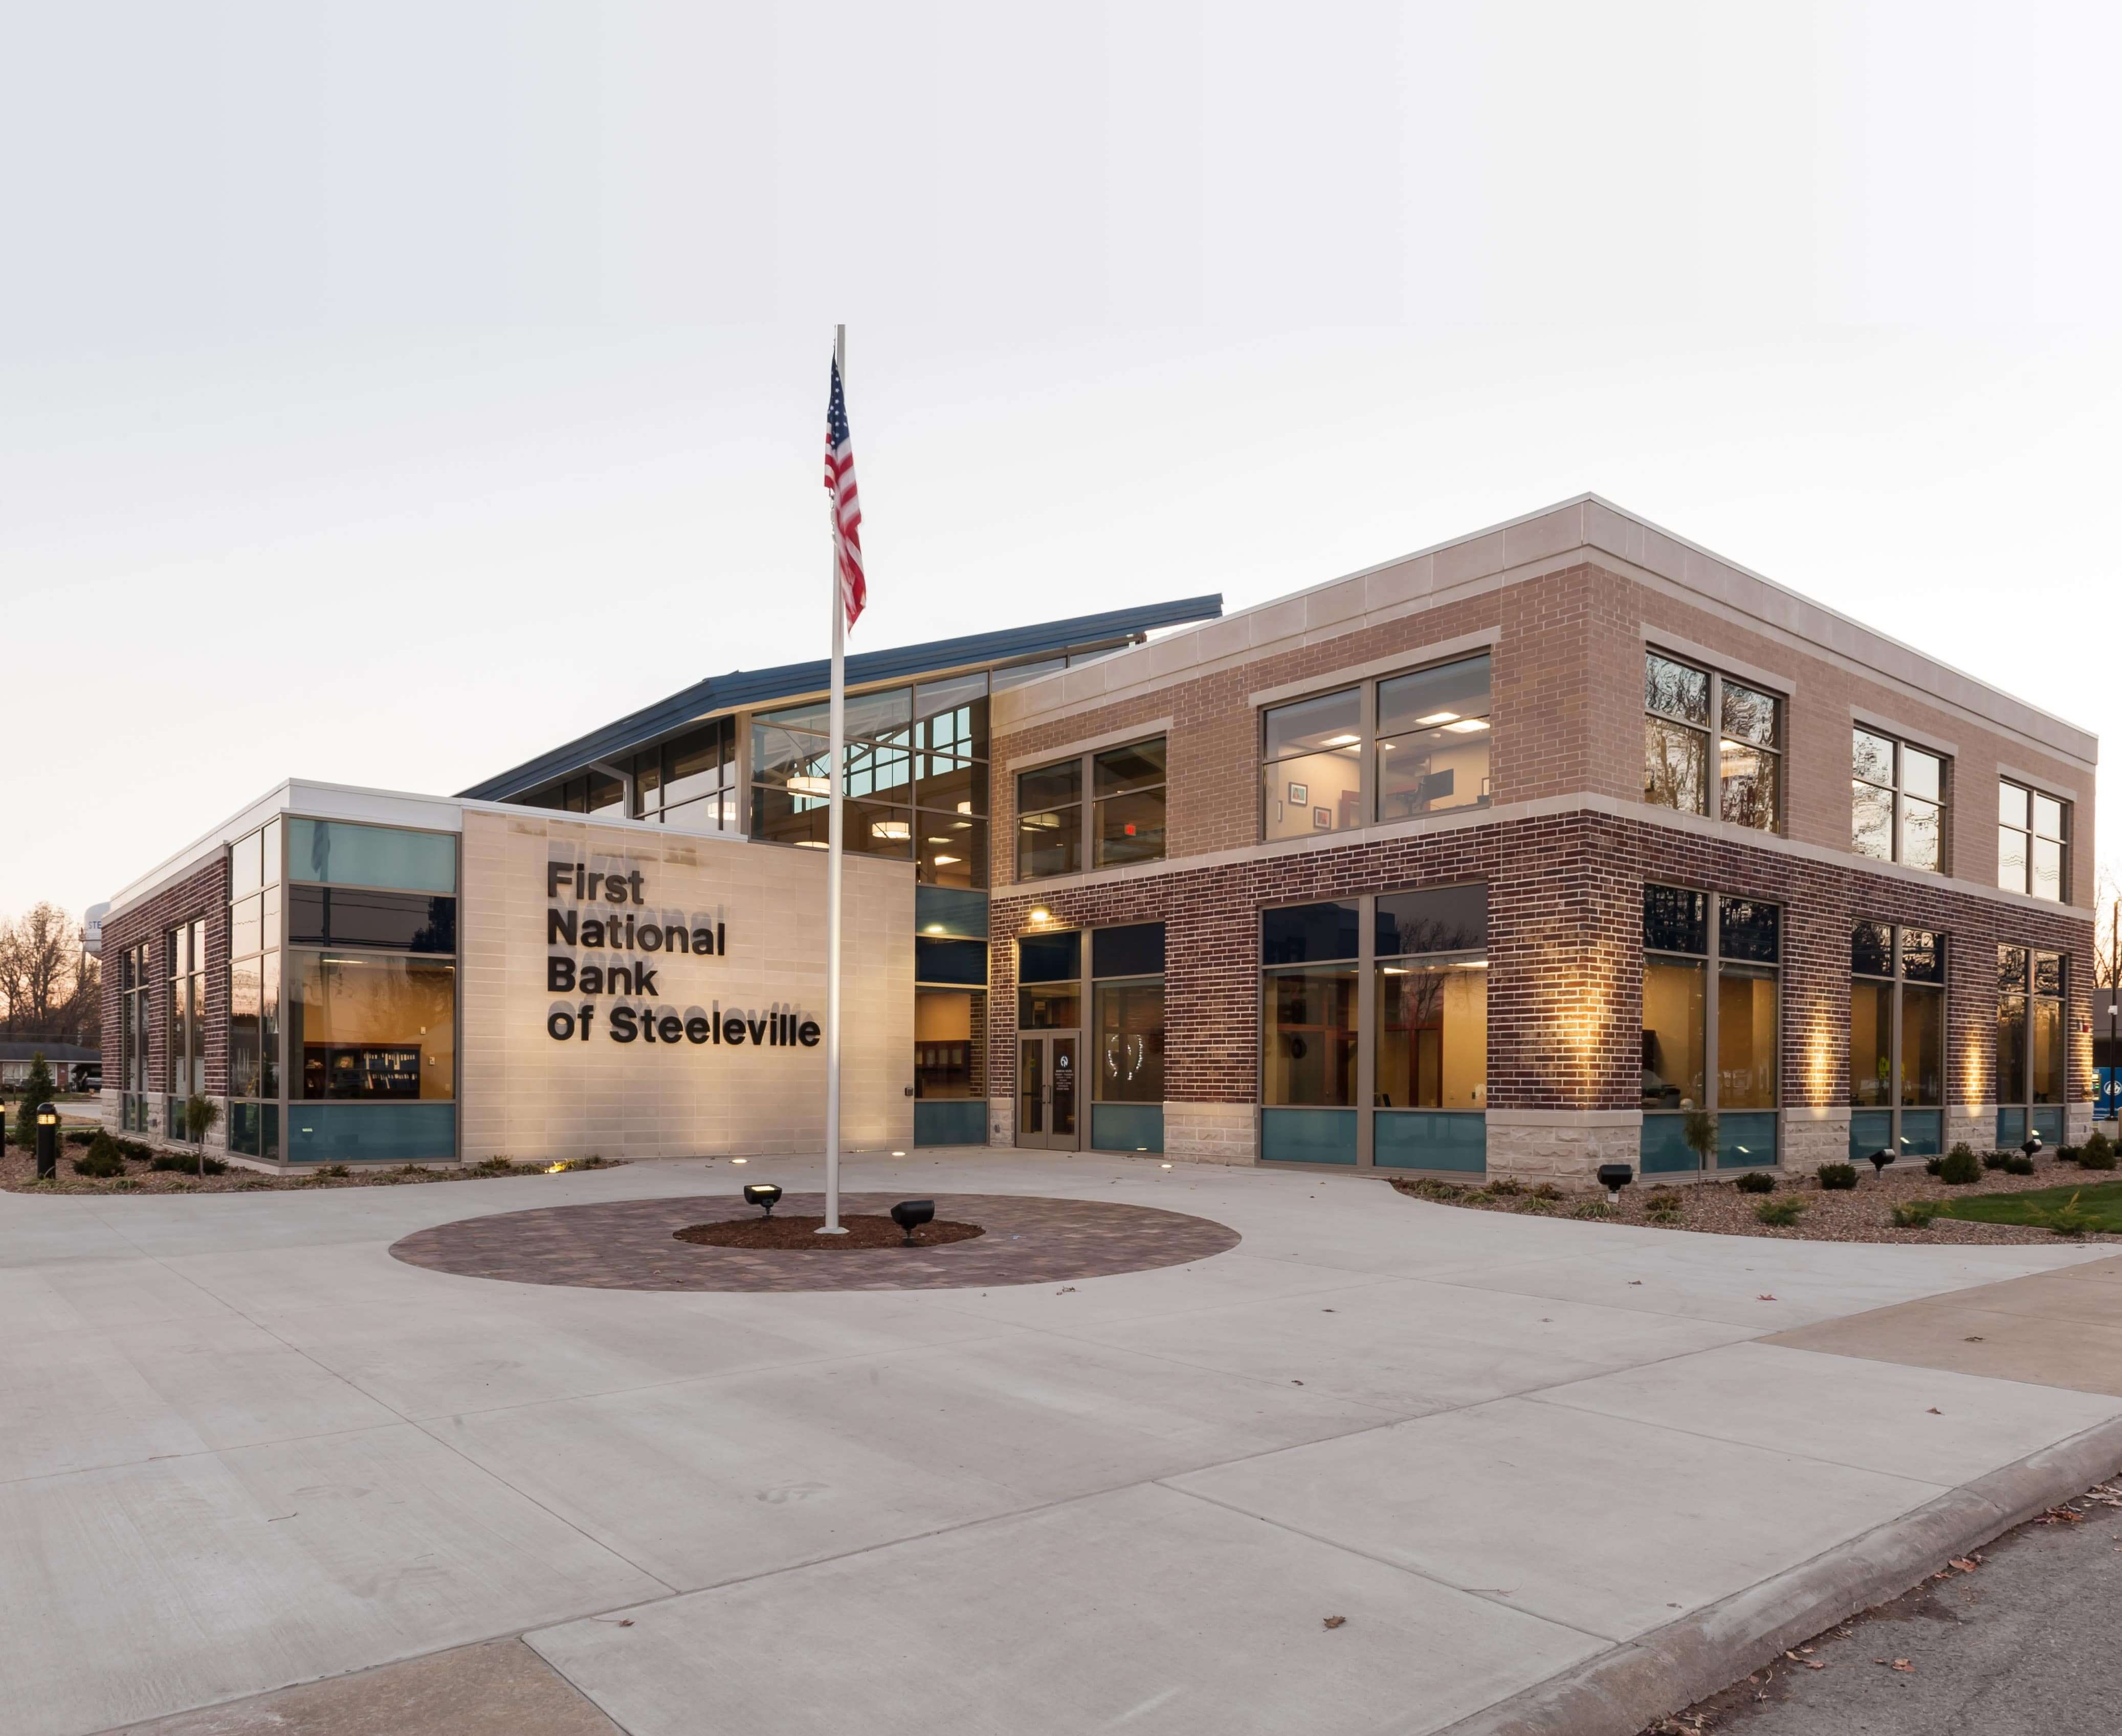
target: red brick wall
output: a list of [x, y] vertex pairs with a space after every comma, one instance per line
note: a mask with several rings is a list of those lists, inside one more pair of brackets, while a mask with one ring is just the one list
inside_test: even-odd
[[1947, 1094], [1953, 1102], [1988, 1102], [1993, 1090], [1996, 947], [2030, 944], [2069, 955], [2069, 1090], [2075, 1102], [2091, 1093], [2091, 924], [2062, 910], [2024, 909], [1850, 864], [1831, 864], [1637, 820], [1578, 812], [1404, 839], [1306, 850], [1098, 884], [1002, 890], [993, 900], [991, 1095], [1014, 1088], [1015, 937], [1032, 930], [1031, 909], [1047, 908], [1052, 929], [1161, 919], [1166, 925], [1166, 1094], [1173, 1101], [1250, 1103], [1258, 1098], [1259, 910], [1267, 905], [1479, 879], [1490, 887], [1489, 1107], [1499, 1109], [1632, 1109], [1639, 1104], [1643, 886], [1654, 881], [1770, 900], [1783, 905], [1783, 1101], [1788, 1106], [1846, 1104], [1850, 926], [1863, 917], [1942, 930], [1948, 940]]
[[125, 950], [144, 939], [151, 942], [152, 1011], [149, 1045], [150, 1094], [162, 1094], [168, 1088], [167, 1039], [171, 1002], [165, 937], [173, 929], [203, 916], [207, 923], [205, 1050], [208, 1095], [227, 1094], [227, 1018], [230, 975], [227, 861], [221, 857], [149, 898], [105, 920], [103, 927], [102, 1013], [106, 1038], [104, 1074], [106, 1088], [119, 1088], [124, 1083], [120, 1065], [122, 960]]

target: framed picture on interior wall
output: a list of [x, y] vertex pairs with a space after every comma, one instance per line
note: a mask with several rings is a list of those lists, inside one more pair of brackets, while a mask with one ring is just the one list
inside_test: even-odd
[[1288, 785], [1288, 801], [1292, 807], [1301, 808], [1308, 805], [1308, 785], [1302, 784], [1292, 782]]
[[1317, 807], [1313, 809], [1313, 824], [1316, 830], [1330, 831], [1333, 829], [1333, 814], [1330, 807]]

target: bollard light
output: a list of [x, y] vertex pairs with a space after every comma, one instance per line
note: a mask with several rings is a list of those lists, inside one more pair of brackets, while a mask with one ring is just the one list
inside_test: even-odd
[[772, 1210], [782, 1197], [783, 1189], [776, 1184], [747, 1184], [741, 1190], [746, 1203], [761, 1208], [766, 1218], [770, 1219]]
[[933, 1220], [935, 1214], [934, 1202], [930, 1200], [910, 1200], [899, 1202], [891, 1207], [890, 1214], [904, 1233], [904, 1246], [914, 1246], [914, 1232], [920, 1227]]
[[35, 1149], [36, 1173], [39, 1179], [51, 1179], [56, 1176], [61, 1116], [55, 1106], [49, 1102], [38, 1106], [35, 1113]]
[[1635, 1177], [1631, 1165], [1623, 1163], [1601, 1164], [1596, 1172], [1597, 1182], [1608, 1191], [1610, 1202], [1618, 1203], [1620, 1196], [1618, 1190], [1632, 1183]]

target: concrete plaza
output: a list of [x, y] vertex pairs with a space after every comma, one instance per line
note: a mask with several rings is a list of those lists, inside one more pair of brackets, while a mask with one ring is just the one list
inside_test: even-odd
[[[409, 1231], [481, 1213], [734, 1190], [745, 1178], [816, 1186], [817, 1163], [642, 1164], [607, 1172], [423, 1186], [214, 1197], [0, 1198], [0, 1661], [11, 1732], [84, 1736], [308, 1682], [302, 1731], [423, 1726], [360, 1724], [361, 1696], [407, 1692], [377, 1666], [422, 1658], [418, 1705], [447, 1701], [451, 1648], [470, 1670], [550, 1673], [558, 1697], [512, 1717], [522, 1736], [618, 1727], [637, 1736], [799, 1732], [1414, 1732], [1442, 1729], [1895, 1526], [1994, 1472], [2115, 1424], [2122, 1399], [1834, 1340], [1850, 1317], [2080, 1266], [2088, 1359], [2122, 1342], [2122, 1277], [2101, 1247], [1915, 1247], [1725, 1238], [1435, 1207], [1353, 1177], [975, 1151], [849, 1162], [849, 1188], [1108, 1198], [1203, 1214], [1241, 1233], [1237, 1248], [1195, 1264], [1064, 1284], [904, 1293], [677, 1294], [551, 1288], [461, 1277], [402, 1264], [386, 1250]], [[264, 1729], [237, 1706], [171, 1729]], [[1943, 1313], [1900, 1330], [1928, 1344]], [[1989, 1301], [1946, 1321], [2005, 1317]]]

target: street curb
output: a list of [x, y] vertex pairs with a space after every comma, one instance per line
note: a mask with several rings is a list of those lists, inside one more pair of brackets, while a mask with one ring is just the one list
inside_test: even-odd
[[1678, 1621], [1648, 1632], [1438, 1731], [1436, 1736], [1636, 1736], [1655, 1720], [1714, 1694], [1844, 1618], [1900, 1595], [1954, 1556], [1964, 1556], [2026, 1520], [2115, 1475], [2122, 1466], [2122, 1419], [2115, 1419], [2003, 1467], [1797, 1566]]

